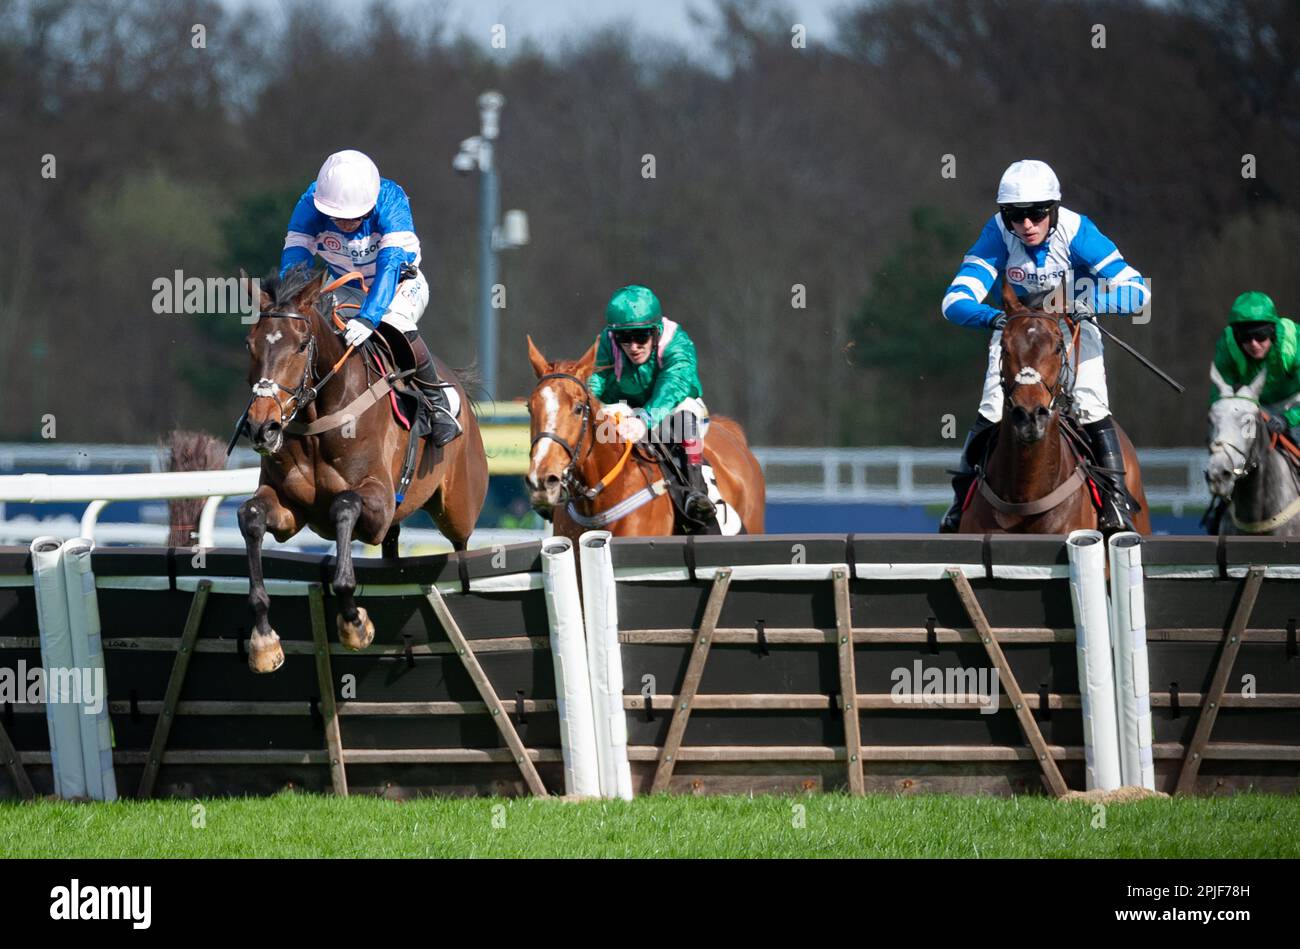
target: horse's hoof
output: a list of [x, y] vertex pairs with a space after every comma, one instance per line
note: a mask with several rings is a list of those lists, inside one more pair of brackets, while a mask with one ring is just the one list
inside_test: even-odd
[[248, 645], [248, 660], [251, 671], [259, 674], [272, 673], [279, 669], [284, 662], [284, 655], [278, 635], [272, 630], [269, 634], [261, 634], [254, 630], [251, 635]]
[[366, 648], [373, 642], [375, 630], [366, 610], [361, 607], [357, 607], [357, 621], [353, 623], [346, 620], [342, 614], [337, 615], [336, 622], [340, 643], [347, 649], [355, 651]]

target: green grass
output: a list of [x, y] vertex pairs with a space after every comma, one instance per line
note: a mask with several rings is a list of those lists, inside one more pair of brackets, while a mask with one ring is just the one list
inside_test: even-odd
[[1143, 801], [1106, 808], [1103, 828], [1093, 806], [1032, 797], [869, 796], [860, 800], [835, 794], [801, 797], [651, 797], [629, 802], [429, 798], [402, 803], [362, 797], [348, 799], [288, 793], [267, 799], [124, 802], [110, 804], [0, 803], [0, 857], [1007, 857], [1300, 857], [1300, 797], [1241, 795], [1233, 797]]

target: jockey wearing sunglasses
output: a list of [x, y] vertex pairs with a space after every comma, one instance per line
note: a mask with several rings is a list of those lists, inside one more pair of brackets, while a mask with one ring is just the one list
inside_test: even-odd
[[[1214, 364], [1224, 381], [1236, 389], [1252, 383], [1261, 371], [1267, 372], [1259, 401], [1269, 414], [1268, 427], [1271, 432], [1285, 435], [1300, 445], [1300, 333], [1295, 322], [1278, 314], [1271, 298], [1262, 292], [1248, 291], [1236, 298], [1229, 314], [1228, 323], [1217, 341]], [[1220, 399], [1219, 387], [1212, 386], [1210, 403]]]
[[683, 469], [687, 491], [685, 506], [688, 516], [707, 528], [714, 527], [715, 506], [710, 499], [702, 468], [704, 462], [702, 429], [709, 416], [702, 397], [694, 342], [678, 324], [663, 316], [658, 297], [647, 287], [632, 284], [615, 291], [606, 308], [606, 325], [599, 338], [594, 371], [589, 380], [589, 391], [604, 403], [625, 402], [636, 411], [620, 425], [619, 435], [626, 441], [638, 442], [649, 434], [654, 441], [674, 450]]
[[[1141, 275], [1127, 263], [1114, 243], [1088, 218], [1062, 206], [1060, 186], [1056, 174], [1044, 161], [1023, 160], [1013, 163], [1002, 176], [997, 193], [998, 212], [989, 219], [946, 292], [941, 307], [945, 319], [963, 326], [993, 330], [983, 396], [975, 424], [964, 444], [959, 474], [952, 480], [956, 500], [939, 525], [942, 532], [957, 531], [961, 510], [992, 429], [1001, 419], [1003, 404], [1001, 381], [1001, 329], [1007, 318], [1001, 310], [983, 302], [999, 279], [1006, 279], [1028, 307], [1039, 306], [1047, 295], [1064, 284], [1065, 298], [1094, 313], [1139, 313], [1149, 305], [1150, 291]], [[1112, 488], [1098, 517], [1102, 532], [1132, 528], [1128, 518], [1133, 504], [1123, 487], [1123, 463], [1119, 438], [1110, 415], [1101, 334], [1094, 322], [1079, 323], [1078, 371], [1071, 385], [1075, 412], [1091, 442], [1097, 465], [1118, 473], [1097, 472]], [[1077, 296], [1075, 281], [1089, 277], [1094, 286]]]

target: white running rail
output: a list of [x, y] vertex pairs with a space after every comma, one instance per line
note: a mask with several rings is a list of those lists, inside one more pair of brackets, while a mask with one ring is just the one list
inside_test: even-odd
[[[753, 449], [764, 470], [769, 502], [849, 502], [906, 505], [950, 503], [952, 495], [948, 470], [957, 466], [960, 446], [949, 448], [918, 448], [903, 446], [868, 448], [812, 448], [758, 447]], [[1182, 516], [1186, 507], [1196, 512], [1210, 501], [1203, 474], [1207, 456], [1202, 448], [1171, 448], [1138, 451], [1148, 502], [1154, 506], [1172, 506], [1175, 516]]]

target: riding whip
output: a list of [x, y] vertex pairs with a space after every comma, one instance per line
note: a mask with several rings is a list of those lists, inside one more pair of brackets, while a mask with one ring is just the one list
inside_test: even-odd
[[1174, 389], [1180, 394], [1185, 391], [1185, 387], [1126, 342], [1108, 330], [1097, 321], [1094, 314], [1089, 313], [1081, 318], [1091, 322], [1107, 337], [1133, 356], [1141, 363]]

